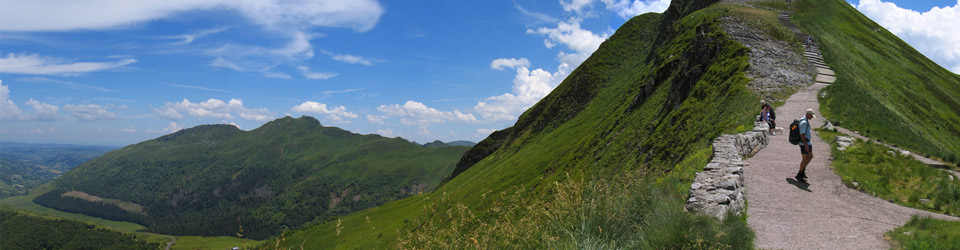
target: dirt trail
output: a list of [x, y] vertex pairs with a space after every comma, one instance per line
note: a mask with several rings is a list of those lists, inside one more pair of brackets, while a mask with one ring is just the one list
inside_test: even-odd
[[[799, 147], [788, 142], [786, 135], [777, 135], [772, 137], [767, 147], [746, 161], [750, 165], [744, 167], [748, 218], [748, 223], [756, 232], [756, 247], [766, 249], [883, 249], [891, 247], [885, 240], [883, 234], [906, 223], [911, 216], [918, 214], [946, 220], [957, 220], [957, 218], [900, 206], [864, 193], [846, 187], [834, 172], [830, 162], [830, 145], [817, 136], [813, 136], [813, 159], [805, 171], [809, 177], [809, 184], [797, 182], [792, 178], [798, 170], [801, 158]], [[801, 117], [808, 108], [816, 111], [817, 118], [811, 121], [812, 127], [820, 127], [825, 122], [819, 112], [818, 94], [821, 89], [834, 81], [833, 72], [822, 61], [815, 49], [810, 49], [805, 55], [820, 68], [817, 82], [800, 90], [788, 99], [783, 106], [777, 108], [778, 123], [784, 126]]]

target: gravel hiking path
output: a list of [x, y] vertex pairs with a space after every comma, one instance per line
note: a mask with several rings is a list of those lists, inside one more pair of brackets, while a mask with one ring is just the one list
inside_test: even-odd
[[[906, 223], [910, 217], [917, 214], [945, 220], [958, 220], [954, 217], [900, 206], [865, 193], [848, 188], [842, 183], [840, 177], [835, 174], [830, 161], [830, 145], [817, 135], [813, 136], [813, 158], [806, 170], [809, 183], [797, 182], [793, 177], [798, 171], [801, 158], [798, 146], [790, 144], [786, 134], [772, 136], [767, 147], [746, 161], [750, 165], [744, 166], [748, 223], [756, 232], [755, 244], [757, 249], [887, 249], [891, 247], [882, 234]], [[832, 83], [832, 71], [823, 63], [814, 47], [804, 54], [820, 68], [818, 78], [829, 81], [818, 81], [811, 85], [800, 89], [776, 110], [780, 118], [777, 123], [786, 127], [795, 119], [801, 118], [807, 108], [815, 110], [817, 118], [810, 121], [814, 128], [822, 126], [825, 122], [819, 112], [818, 94], [821, 89]]]
[[[911, 216], [917, 214], [948, 220], [958, 219], [953, 217], [900, 206], [870, 195], [846, 187], [834, 172], [830, 162], [830, 146], [818, 136], [813, 136], [813, 159], [806, 169], [810, 184], [799, 183], [793, 177], [799, 169], [800, 156], [799, 147], [788, 142], [786, 133], [772, 137], [767, 147], [746, 161], [750, 165], [744, 166], [748, 223], [756, 232], [756, 247], [766, 249], [886, 249], [891, 247], [885, 240], [883, 234], [906, 223]], [[788, 124], [802, 115], [807, 108], [818, 110], [817, 93], [827, 84], [815, 83], [790, 97], [785, 104], [777, 109], [782, 124]], [[824, 121], [817, 112], [817, 119], [810, 120], [814, 127], [822, 126]]]

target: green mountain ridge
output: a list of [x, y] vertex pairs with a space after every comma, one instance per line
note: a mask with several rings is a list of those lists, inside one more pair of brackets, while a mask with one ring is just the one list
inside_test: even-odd
[[[242, 228], [244, 237], [260, 239], [277, 234], [285, 227], [295, 227], [305, 222], [347, 214], [430, 189], [453, 169], [455, 162], [468, 147], [427, 148], [400, 138], [386, 138], [376, 135], [360, 135], [334, 127], [325, 127], [312, 117], [291, 118], [286, 117], [269, 122], [254, 130], [244, 131], [230, 125], [200, 125], [119, 149], [85, 163], [52, 182], [57, 189], [37, 197], [34, 201], [48, 207], [115, 220], [131, 221], [146, 226], [148, 231], [174, 235], [233, 236]], [[82, 200], [92, 196], [103, 198], [98, 203]]]
[[[820, 40], [827, 60], [832, 66], [841, 61], [883, 63], [872, 59], [872, 52], [910, 60], [897, 60], [893, 71], [882, 74], [868, 70], [870, 64], [836, 68], [839, 80], [828, 89], [824, 114], [852, 127], [869, 126], [872, 134], [892, 127], [913, 135], [894, 140], [929, 154], [950, 153], [960, 128], [948, 125], [960, 111], [954, 103], [958, 95], [920, 95], [918, 100], [889, 98], [923, 92], [924, 88], [951, 94], [960, 89], [955, 74], [949, 74], [840, 0], [799, 0], [792, 3], [757, 3], [765, 7], [755, 8], [704, 0], [674, 1], [663, 14], [649, 13], [634, 17], [623, 25], [551, 93], [525, 112], [514, 126], [493, 133], [464, 154], [454, 170], [434, 192], [389, 203], [343, 217], [333, 222], [319, 223], [283, 236], [283, 246], [324, 249], [369, 248], [493, 248], [506, 246], [540, 248], [645, 248], [636, 242], [654, 242], [656, 248], [708, 248], [689, 235], [706, 224], [679, 224], [698, 220], [685, 213], [662, 215], [665, 211], [680, 210], [694, 173], [710, 159], [710, 141], [722, 133], [749, 130], [759, 96], [746, 89], [749, 49], [731, 40], [718, 24], [723, 17], [736, 17], [761, 31], [773, 33], [787, 29], [776, 22], [777, 9], [797, 12], [795, 23]], [[636, 195], [654, 195], [670, 201], [654, 210], [633, 211], [640, 221], [615, 230], [582, 228], [594, 224], [581, 214], [534, 224], [523, 219], [565, 209], [525, 210], [522, 204], [557, 204], [549, 200], [569, 198], [552, 187], [581, 178], [614, 183], [618, 176], [635, 176], [642, 190]], [[920, 112], [923, 120], [912, 120], [907, 116], [894, 117], [895, 125], [887, 128], [884, 122], [863, 123], [865, 118], [888, 117], [892, 113]], [[924, 69], [933, 72], [937, 80], [920, 84], [898, 84], [897, 79], [909, 78], [924, 79]], [[602, 198], [580, 193], [583, 203], [574, 203], [572, 210], [593, 206]], [[868, 33], [859, 30], [874, 30], [886, 45], [897, 49], [878, 51]], [[852, 109], [847, 107], [880, 102], [885, 111], [874, 108]], [[680, 235], [676, 245], [658, 245]], [[613, 239], [603, 235], [625, 235], [636, 238]], [[853, 95], [853, 102], [841, 104], [841, 98]], [[901, 73], [906, 76], [886, 79], [881, 76]], [[519, 236], [530, 230], [547, 234]], [[789, 41], [801, 53], [802, 43]], [[929, 104], [938, 109], [915, 110]], [[542, 228], [571, 226], [554, 231]], [[870, 79], [872, 85], [853, 79]], [[913, 143], [903, 143], [914, 138], [924, 138]], [[673, 191], [660, 193], [657, 186]], [[770, 36], [790, 39], [785, 34]], [[506, 198], [520, 196], [520, 202]], [[885, 93], [902, 90], [907, 93]]]
[[[693, 179], [690, 170], [703, 168], [712, 138], [750, 123], [758, 96], [745, 88], [748, 79], [743, 76], [748, 65], [748, 49], [729, 39], [719, 26], [719, 17], [734, 14], [724, 8], [703, 8], [717, 1], [674, 1], [665, 14], [649, 13], [632, 18], [621, 27], [551, 93], [525, 112], [512, 127], [495, 132], [466, 152], [454, 171], [436, 191], [422, 196], [408, 198], [347, 216], [338, 221], [316, 225], [284, 237], [289, 248], [304, 242], [306, 248], [390, 248], [410, 237], [414, 240], [452, 228], [482, 228], [489, 223], [519, 220], [527, 215], [503, 212], [501, 194], [510, 190], [524, 190], [524, 196], [530, 199], [552, 200], [554, 184], [575, 178], [604, 179], [636, 173], [640, 178], [635, 182], [645, 182], [666, 176], [672, 171], [683, 172], [682, 179]], [[479, 221], [450, 225], [456, 218], [447, 219], [445, 209], [455, 209], [462, 206], [467, 208]], [[476, 235], [478, 231], [466, 231], [478, 241], [501, 237], [496, 235]], [[513, 242], [535, 248], [555, 246]], [[379, 241], [369, 242], [370, 235], [378, 236]], [[459, 245], [452, 248], [474, 247], [470, 245]], [[436, 208], [437, 214], [427, 213]], [[535, 236], [545, 239], [553, 236]]]

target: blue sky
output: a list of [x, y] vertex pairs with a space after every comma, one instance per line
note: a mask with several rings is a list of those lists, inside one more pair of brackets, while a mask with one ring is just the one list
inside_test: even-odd
[[[636, 14], [663, 11], [669, 0], [431, 1], [322, 0], [304, 1], [206, 0], [80, 1], [56, 0], [18, 1], [0, 0], [0, 141], [118, 145], [127, 145], [200, 124], [229, 123], [248, 131], [278, 117], [308, 115], [316, 117], [325, 125], [340, 127], [357, 133], [401, 137], [418, 142], [464, 140], [479, 141], [494, 130], [512, 126], [518, 115], [548, 93], [622, 23]], [[850, 3], [881, 17], [889, 13], [919, 21], [933, 6], [950, 7], [955, 18], [957, 2], [893, 1], [918, 12], [919, 18], [872, 0]], [[956, 72], [960, 69], [960, 38], [932, 49], [954, 48], [955, 52], [943, 53], [941, 65]], [[940, 36], [934, 31], [902, 29], [906, 36], [922, 39]]]

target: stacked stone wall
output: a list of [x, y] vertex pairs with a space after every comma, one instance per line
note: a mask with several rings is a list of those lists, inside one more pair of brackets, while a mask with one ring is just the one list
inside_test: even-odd
[[740, 214], [744, 211], [745, 201], [743, 186], [744, 181], [743, 174], [744, 158], [752, 156], [767, 145], [769, 141], [765, 124], [757, 127], [752, 131], [739, 134], [725, 134], [713, 140], [713, 155], [711, 161], [696, 176], [690, 188], [689, 197], [684, 208], [688, 211], [706, 214], [722, 219], [728, 211], [735, 214]]

